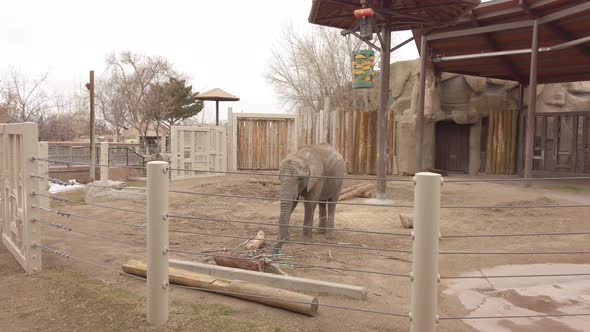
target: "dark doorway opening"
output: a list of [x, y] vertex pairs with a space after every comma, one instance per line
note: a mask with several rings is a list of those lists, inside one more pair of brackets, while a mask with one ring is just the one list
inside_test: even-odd
[[435, 168], [453, 172], [462, 172], [467, 173], [469, 165], [469, 145], [470, 125], [463, 125], [452, 122], [437, 122], [436, 127]]

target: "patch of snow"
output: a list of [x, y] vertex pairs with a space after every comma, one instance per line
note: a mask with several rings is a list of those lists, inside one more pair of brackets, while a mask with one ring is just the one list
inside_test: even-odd
[[72, 179], [67, 181], [72, 185], [64, 185], [53, 183], [49, 183], [49, 193], [53, 194], [55, 193], [59, 193], [84, 188], [84, 184], [79, 184], [76, 180]]

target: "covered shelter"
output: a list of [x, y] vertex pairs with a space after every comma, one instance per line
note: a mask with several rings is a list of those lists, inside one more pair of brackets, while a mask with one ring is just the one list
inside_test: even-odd
[[[422, 69], [430, 60], [435, 72], [444, 72], [515, 81], [520, 83], [519, 108], [523, 109], [524, 85], [528, 87], [528, 110], [526, 116], [526, 132], [522, 116], [519, 128], [519, 160], [524, 157], [524, 178], [532, 178], [536, 112], [537, 84], [585, 81], [590, 80], [590, 11], [590, 2], [582, 0], [494, 0], [483, 3], [476, 7], [467, 15], [458, 19], [454, 25], [428, 29], [414, 29], [414, 35], [420, 50]], [[417, 117], [423, 117], [425, 75], [421, 75], [419, 102], [421, 114]], [[421, 149], [423, 130], [422, 122], [418, 122], [416, 127], [417, 141], [417, 150]], [[422, 154], [417, 154], [416, 164], [419, 170], [422, 164]], [[582, 150], [584, 156], [590, 151]], [[578, 122], [576, 118], [576, 136]], [[584, 123], [585, 132], [588, 124]], [[546, 118], [543, 126], [546, 128]]]
[[240, 98], [229, 93], [219, 88], [215, 88], [208, 91], [197, 95], [196, 99], [206, 101], [216, 101], [216, 126], [219, 126], [219, 101], [239, 101]]
[[[452, 25], [458, 19], [481, 2], [478, 0], [338, 0], [313, 0], [309, 18], [309, 23], [342, 29], [342, 34], [352, 34], [362, 39], [370, 46], [380, 52], [381, 61], [377, 134], [377, 199], [385, 198], [387, 163], [386, 157], [387, 141], [387, 105], [389, 97], [389, 79], [390, 53], [412, 41], [412, 37], [393, 47], [391, 45], [391, 32], [414, 29], [426, 30], [439, 26]], [[361, 27], [361, 19], [355, 17], [354, 10], [371, 8], [375, 15], [371, 17], [370, 25], [373, 31], [377, 32], [380, 43], [380, 47], [370, 41], [359, 34]], [[422, 109], [424, 99], [422, 95]], [[422, 154], [421, 150], [416, 153]]]

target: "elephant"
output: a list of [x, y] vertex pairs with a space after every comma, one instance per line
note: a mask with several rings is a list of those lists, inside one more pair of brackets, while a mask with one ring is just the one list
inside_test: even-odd
[[303, 237], [305, 241], [311, 241], [312, 237], [313, 221], [316, 206], [319, 200], [320, 210], [319, 233], [323, 233], [327, 239], [334, 238], [334, 218], [336, 205], [342, 186], [343, 178], [345, 171], [345, 162], [340, 153], [327, 144], [304, 145], [296, 152], [287, 156], [280, 164], [279, 168], [280, 190], [280, 211], [278, 240], [274, 250], [278, 252], [289, 235], [289, 224], [291, 215], [297, 205], [299, 197], [303, 197], [305, 210], [304, 217]]

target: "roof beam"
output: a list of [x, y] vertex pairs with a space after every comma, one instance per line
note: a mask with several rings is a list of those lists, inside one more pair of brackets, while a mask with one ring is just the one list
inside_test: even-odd
[[[504, 65], [515, 80], [519, 82], [523, 82], [523, 77], [519, 74], [518, 70], [510, 60], [509, 61], [508, 55], [499, 57], [499, 59]], [[488, 46], [494, 51], [501, 51], [501, 49], [498, 45], [496, 41], [488, 33], [484, 33], [483, 36]], [[480, 25], [479, 21], [478, 21], [476, 16], [472, 12], [471, 17], [472, 23], [475, 27], [479, 27]]]
[[[486, 26], [475, 28], [444, 32], [431, 34], [426, 37], [428, 41], [459, 37], [492, 32], [505, 31], [523, 28], [529, 28], [533, 26], [533, 20], [528, 20], [526, 21], [520, 21], [508, 23], [504, 23]], [[585, 11], [590, 10], [590, 2], [586, 2], [555, 12], [547, 15], [538, 19], [538, 24], [544, 24], [569, 16]]]
[[[568, 31], [555, 25], [554, 22], [548, 22], [547, 27], [557, 36], [564, 42], [576, 39], [577, 37]], [[529, 14], [530, 17], [534, 19], [538, 16], [533, 10], [526, 0], [519, 0], [519, 4], [522, 9]], [[586, 56], [590, 56], [590, 47], [583, 45], [577, 45], [576, 48], [582, 55]]]

